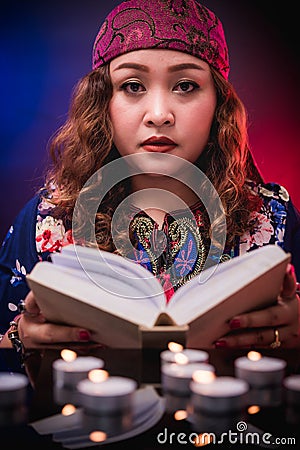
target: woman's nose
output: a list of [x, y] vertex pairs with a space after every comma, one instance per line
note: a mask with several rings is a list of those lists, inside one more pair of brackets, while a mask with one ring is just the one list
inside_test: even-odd
[[153, 126], [160, 127], [164, 125], [170, 126], [174, 125], [175, 121], [175, 117], [173, 112], [169, 103], [163, 95], [157, 93], [156, 95], [152, 95], [148, 100], [146, 107], [146, 111], [144, 117], [144, 123], [148, 126]]

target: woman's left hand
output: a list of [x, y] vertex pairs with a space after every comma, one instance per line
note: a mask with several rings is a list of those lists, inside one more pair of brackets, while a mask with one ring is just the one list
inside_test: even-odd
[[229, 324], [230, 329], [234, 331], [219, 339], [215, 344], [216, 348], [235, 347], [247, 348], [256, 347], [260, 348], [267, 347], [300, 347], [300, 301], [296, 291], [296, 279], [293, 265], [289, 264], [285, 276], [282, 288], [275, 305], [266, 308], [262, 310], [250, 312], [233, 317]]

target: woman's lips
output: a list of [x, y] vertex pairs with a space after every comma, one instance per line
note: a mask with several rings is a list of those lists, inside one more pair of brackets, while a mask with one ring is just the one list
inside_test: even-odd
[[150, 152], [158, 152], [162, 153], [171, 151], [172, 150], [176, 147], [176, 144], [171, 145], [163, 144], [155, 144], [150, 145], [142, 145], [143, 149]]
[[141, 145], [144, 149], [145, 150], [151, 152], [159, 152], [161, 153], [168, 152], [174, 149], [177, 145], [175, 142], [170, 139], [166, 137], [152, 137], [143, 142]]

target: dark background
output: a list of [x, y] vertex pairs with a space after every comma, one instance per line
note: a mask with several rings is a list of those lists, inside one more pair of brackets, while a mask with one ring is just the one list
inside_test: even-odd
[[[106, 14], [119, 1], [84, 0], [18, 1], [7, 0], [2, 3], [0, 32], [1, 78], [0, 156], [0, 190], [1, 194], [0, 213], [0, 236], [1, 240], [21, 207], [32, 196], [43, 181], [43, 172], [47, 159], [47, 144], [51, 135], [65, 119], [72, 88], [79, 78], [91, 69], [91, 56], [93, 41]], [[295, 5], [291, 1], [281, 2], [276, 9], [272, 0], [203, 0], [203, 4], [212, 9], [222, 20], [230, 52], [231, 71], [230, 79], [248, 109], [250, 142], [256, 160], [266, 180], [280, 182], [288, 189], [296, 205], [300, 208], [300, 156], [298, 138], [299, 126], [299, 55]]]

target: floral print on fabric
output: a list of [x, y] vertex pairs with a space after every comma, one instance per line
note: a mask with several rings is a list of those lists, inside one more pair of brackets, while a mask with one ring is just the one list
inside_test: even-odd
[[188, 247], [187, 250], [182, 250], [181, 252], [181, 256], [176, 258], [176, 267], [179, 272], [179, 276], [183, 276], [190, 272], [191, 272], [196, 261], [196, 257], [192, 258], [193, 246], [193, 240], [189, 239], [187, 247]]
[[72, 237], [72, 230], [66, 230], [62, 220], [61, 219], [57, 219], [51, 216], [51, 212], [53, 211], [54, 207], [52, 203], [43, 198], [38, 206], [38, 210], [36, 226], [36, 248], [38, 253], [49, 252], [53, 252], [60, 251], [62, 247], [69, 244], [73, 242]]
[[45, 218], [39, 217], [36, 226], [36, 246], [38, 253], [47, 251], [51, 252], [60, 251], [62, 247], [71, 243], [72, 243], [72, 239], [71, 230], [66, 231], [61, 219], [56, 219], [50, 216], [46, 216]]
[[271, 220], [264, 215], [257, 212], [252, 212], [250, 223], [252, 224], [253, 228], [251, 231], [247, 231], [241, 239], [240, 244], [241, 250], [241, 254], [249, 250], [255, 246], [259, 247], [265, 244], [269, 243], [274, 233], [274, 229], [272, 225]]
[[25, 282], [26, 274], [26, 270], [24, 266], [20, 264], [19, 260], [17, 258], [16, 262], [16, 266], [11, 269], [13, 274], [13, 275], [10, 280], [11, 285], [15, 287]]
[[240, 255], [248, 251], [267, 244], [275, 244], [283, 247], [287, 213], [287, 203], [289, 200], [289, 194], [285, 188], [277, 184], [270, 183], [263, 185], [252, 185], [251, 187], [254, 192], [258, 193], [262, 201], [262, 206], [260, 212], [253, 212], [250, 220], [253, 225], [251, 232], [247, 231], [240, 240]]

